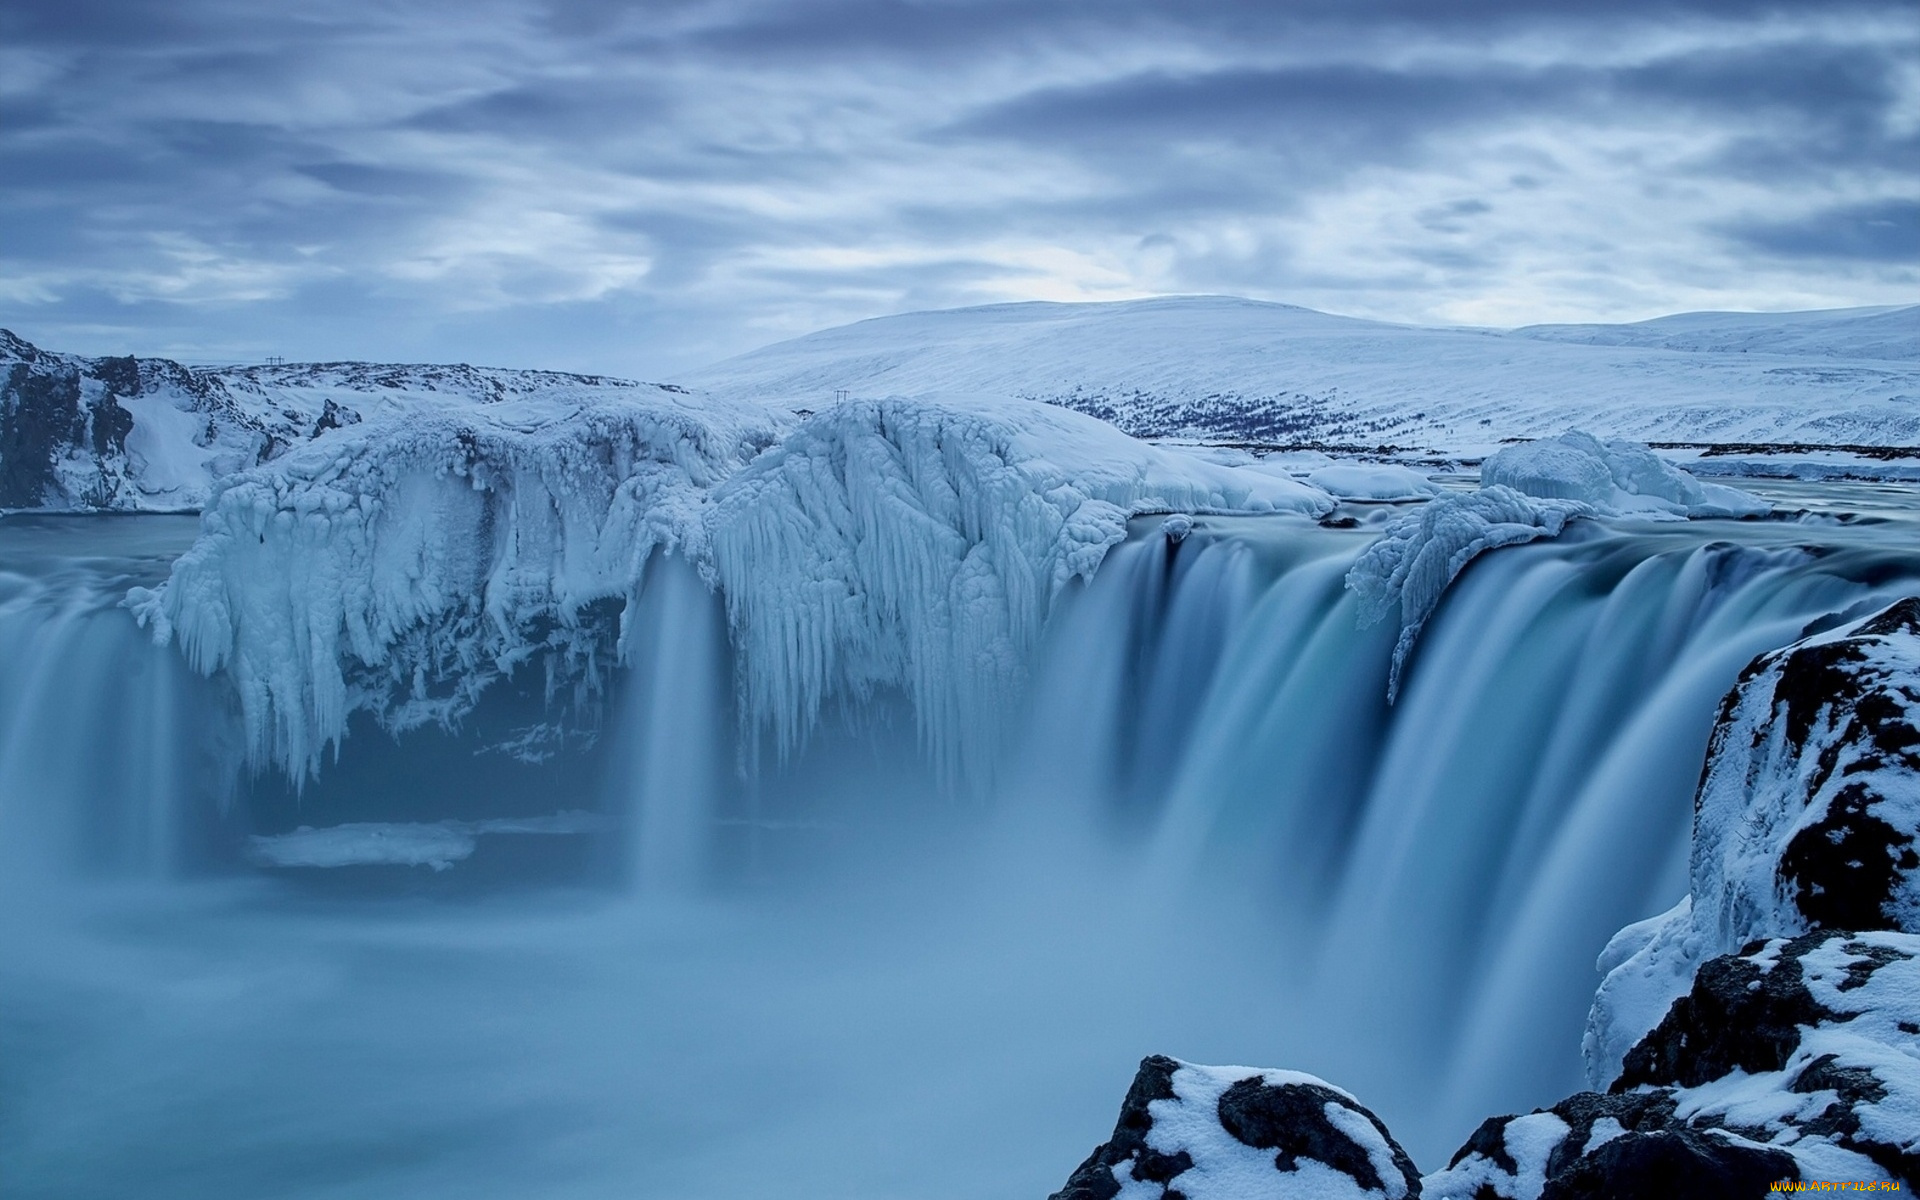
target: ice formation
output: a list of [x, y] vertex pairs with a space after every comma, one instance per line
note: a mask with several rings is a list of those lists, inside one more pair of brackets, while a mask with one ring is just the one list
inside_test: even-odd
[[1404, 466], [1349, 461], [1335, 463], [1312, 470], [1305, 476], [1308, 482], [1341, 499], [1382, 502], [1400, 502], [1427, 499], [1440, 494], [1441, 489], [1422, 474]]
[[225, 482], [204, 515], [202, 535], [159, 591], [136, 591], [129, 602], [161, 639], [172, 635], [202, 673], [225, 669], [237, 687], [254, 760], [310, 775], [361, 709], [395, 729], [459, 719], [494, 680], [537, 657], [555, 678], [589, 682], [616, 651], [602, 607], [629, 613], [655, 553], [678, 552], [724, 589], [742, 670], [746, 716], [791, 748], [830, 698], [903, 688], [939, 763], [955, 775], [983, 768], [997, 730], [1024, 685], [1027, 656], [1060, 589], [1091, 574], [1135, 514], [1150, 512], [1327, 513], [1334, 501], [1311, 486], [1155, 449], [1081, 415], [1025, 401], [852, 402], [810, 418], [773, 446], [792, 421], [766, 409], [658, 390], [649, 397], [512, 400], [364, 422]]
[[1509, 446], [1486, 458], [1479, 473], [1483, 487], [1501, 485], [1536, 498], [1578, 501], [1605, 515], [1665, 518], [1756, 516], [1768, 512], [1771, 505], [1735, 488], [1700, 481], [1641, 444], [1618, 440], [1603, 441], [1576, 429], [1555, 438], [1542, 439]]
[[1398, 605], [1402, 627], [1394, 648], [1388, 686], [1389, 700], [1396, 698], [1408, 658], [1448, 586], [1473, 559], [1486, 551], [1558, 535], [1572, 518], [1594, 514], [1592, 506], [1577, 500], [1534, 500], [1506, 486], [1495, 485], [1467, 495], [1442, 497], [1394, 520], [1352, 566], [1346, 581], [1359, 598], [1362, 624], [1373, 624], [1385, 619]]
[[1090, 417], [1030, 402], [981, 399], [854, 401], [820, 414], [717, 490], [711, 522], [711, 550], [744, 668], [743, 699], [751, 724], [769, 731], [782, 750], [794, 747], [831, 697], [857, 699], [884, 688], [900, 688], [913, 703], [922, 735], [938, 766], [952, 777], [984, 778], [1012, 704], [1023, 693], [1031, 650], [1061, 589], [1092, 574], [1136, 514], [1227, 512], [1325, 514], [1333, 505], [1324, 492], [1288, 479], [1219, 465], [1145, 445]]
[[1558, 438], [1509, 447], [1488, 458], [1482, 467], [1480, 491], [1463, 495], [1446, 495], [1396, 519], [1349, 571], [1348, 586], [1358, 594], [1362, 624], [1378, 623], [1398, 606], [1401, 624], [1390, 671], [1388, 695], [1394, 699], [1414, 645], [1449, 585], [1474, 558], [1490, 550], [1560, 535], [1570, 520], [1582, 516], [1682, 518], [1758, 515], [1770, 510], [1768, 503], [1724, 485], [1702, 484], [1641, 445], [1618, 441], [1604, 443], [1576, 430]]
[[279, 868], [329, 869], [356, 866], [425, 866], [438, 873], [473, 855], [478, 837], [488, 835], [567, 835], [602, 831], [609, 825], [606, 817], [584, 812], [566, 812], [543, 818], [500, 818], [477, 821], [401, 822], [357, 822], [319, 828], [303, 826], [289, 833], [250, 837], [250, 857], [260, 865]]
[[225, 481], [202, 516], [202, 534], [158, 591], [135, 590], [128, 602], [162, 639], [172, 635], [203, 674], [225, 669], [236, 687], [255, 764], [278, 763], [297, 776], [313, 773], [356, 710], [370, 711], [392, 729], [459, 718], [493, 680], [539, 655], [554, 673], [589, 680], [614, 647], [592, 609], [633, 599], [654, 553], [703, 554], [702, 502], [707, 490], [776, 437], [779, 427], [766, 411], [657, 390], [645, 405], [630, 397], [517, 400], [365, 422]]

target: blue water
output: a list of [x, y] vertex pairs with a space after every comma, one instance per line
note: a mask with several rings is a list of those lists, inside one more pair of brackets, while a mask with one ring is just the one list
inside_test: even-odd
[[[341, 760], [304, 794], [244, 770], [232, 699], [148, 640], [117, 602], [129, 585], [154, 582], [192, 535], [191, 519], [0, 519], [0, 1189], [30, 1197], [1030, 1197], [1048, 1194], [1109, 1128], [1135, 1062], [1146, 1053], [1309, 1069], [1358, 1092], [1431, 1170], [1488, 1114], [1549, 1102], [1579, 1086], [1578, 1040], [1599, 947], [1618, 926], [1668, 907], [1683, 892], [1689, 802], [1716, 702], [1750, 655], [1920, 586], [1907, 493], [1832, 484], [1777, 489], [1794, 506], [1868, 513], [1872, 520], [1585, 527], [1561, 541], [1501, 551], [1469, 569], [1426, 632], [1397, 705], [1384, 701], [1391, 626], [1360, 629], [1340, 577], [1371, 534], [1278, 519], [1206, 520], [1177, 547], [1146, 521], [1051, 624], [1006, 760], [984, 795], [936, 786], [901, 698], [878, 695], [821, 730], [789, 765], [740, 753], [719, 604], [684, 570], [664, 565], [643, 603], [651, 638], [598, 704], [554, 714], [536, 683], [498, 697], [459, 732], [354, 730]], [[586, 810], [606, 816], [604, 833], [488, 836], [451, 867], [263, 868], [250, 838], [347, 822], [418, 823]], [[545, 760], [525, 762], [498, 747], [532, 730]]]

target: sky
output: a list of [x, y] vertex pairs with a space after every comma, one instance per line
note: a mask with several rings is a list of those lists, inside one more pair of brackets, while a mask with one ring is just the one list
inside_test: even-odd
[[392, 0], [6, 0], [0, 7], [0, 325], [54, 350], [163, 355], [190, 361], [378, 359], [574, 369], [657, 379], [810, 330], [888, 313], [1012, 300], [1101, 300], [1184, 293], [1236, 294], [1403, 322], [1508, 326], [1545, 321], [1632, 320], [1696, 309], [1781, 310], [1920, 302], [1920, 4], [1763, 5], [1722, 0], [1310, 0], [1212, 4], [1197, 0], [711, 0], [465, 0], [461, 4]]

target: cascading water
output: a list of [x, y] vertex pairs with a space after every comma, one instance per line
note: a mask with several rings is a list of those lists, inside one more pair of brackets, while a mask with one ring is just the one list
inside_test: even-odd
[[[1773, 522], [1599, 525], [1486, 557], [1462, 576], [1423, 635], [1397, 703], [1385, 697], [1395, 626], [1362, 627], [1343, 577], [1374, 532], [1251, 517], [1137, 520], [1089, 584], [1073, 584], [1051, 620], [999, 766], [981, 793], [943, 788], [906, 697], [884, 690], [846, 700], [785, 760], [738, 723], [724, 606], [679, 557], [657, 553], [626, 626], [627, 660], [605, 691], [556, 694], [529, 668], [456, 729], [387, 734], [367, 723], [305, 790], [247, 770], [232, 698], [147, 639], [117, 603], [128, 585], [154, 582], [192, 532], [185, 520], [8, 519], [0, 528], [0, 828], [10, 904], [0, 923], [0, 1176], [25, 1195], [1044, 1195], [1105, 1131], [1113, 1097], [1143, 1053], [1295, 1066], [1342, 1082], [1377, 1110], [1430, 1169], [1486, 1115], [1549, 1101], [1579, 1087], [1578, 1042], [1598, 949], [1617, 927], [1665, 908], [1682, 892], [1690, 797], [1717, 700], [1751, 655], [1920, 587], [1920, 554], [1886, 549], [1903, 525]], [[443, 870], [373, 857], [341, 872], [261, 855], [258, 839], [349, 825], [348, 850], [440, 839]]]

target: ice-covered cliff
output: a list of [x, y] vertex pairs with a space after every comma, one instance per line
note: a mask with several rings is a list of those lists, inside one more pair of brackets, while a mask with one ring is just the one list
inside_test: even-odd
[[1317, 519], [1335, 506], [1326, 492], [1289, 478], [1164, 451], [1076, 413], [1027, 401], [850, 402], [801, 421], [751, 403], [628, 388], [611, 398], [587, 392], [407, 411], [367, 420], [218, 484], [197, 543], [176, 562], [164, 589], [137, 592], [131, 603], [161, 638], [175, 637], [199, 670], [231, 676], [246, 717], [253, 761], [311, 774], [359, 710], [394, 728], [458, 719], [493, 681], [536, 659], [554, 683], [590, 687], [623, 651], [621, 633], [657, 553], [679, 553], [725, 592], [749, 725], [789, 749], [805, 735], [824, 702], [896, 687], [913, 703], [926, 744], [951, 778], [984, 770], [1054, 599], [1073, 579], [1089, 577], [1134, 515], [1150, 512], [1290, 513]]

